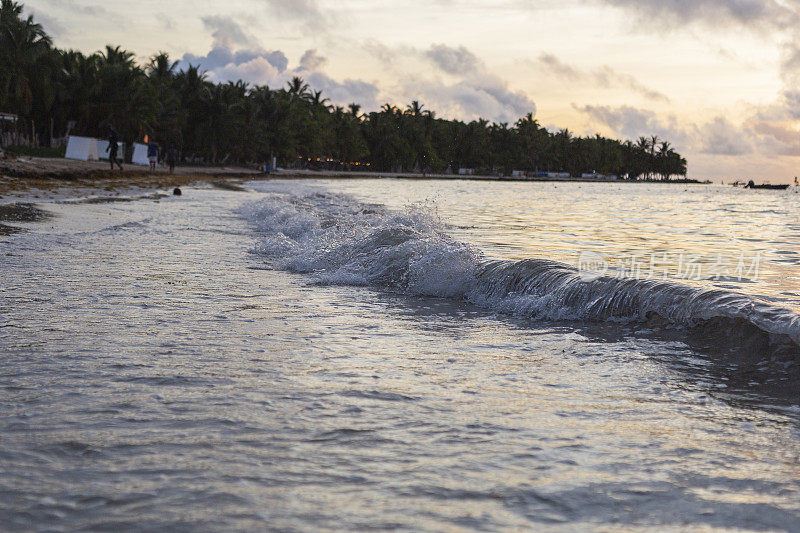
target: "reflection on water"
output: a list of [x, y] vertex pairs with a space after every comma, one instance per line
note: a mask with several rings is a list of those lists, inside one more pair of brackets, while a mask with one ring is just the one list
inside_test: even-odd
[[[265, 194], [209, 189], [185, 189], [183, 197], [110, 204], [50, 204], [58, 219], [2, 239], [0, 300], [0, 517], [5, 529], [101, 530], [406, 529], [663, 530], [667, 529], [796, 530], [800, 521], [800, 415], [795, 376], [776, 360], [744, 361], [693, 342], [685, 332], [614, 323], [547, 322], [497, 315], [454, 300], [412, 297], [358, 287], [317, 285], [314, 276], [268, 270], [259, 256], [248, 253], [260, 238], [233, 210]], [[371, 182], [325, 184], [379, 204], [398, 205], [431, 197], [455, 236], [499, 258], [543, 257], [575, 262], [579, 252], [594, 248], [613, 251], [681, 244], [688, 251], [798, 251], [785, 215], [756, 216], [735, 238], [706, 222], [719, 216], [731, 227], [733, 216], [717, 213], [712, 189], [603, 188], [572, 186], [572, 200], [557, 201], [559, 186], [494, 185], [489, 201], [482, 183]], [[798, 287], [770, 261], [762, 278], [739, 289], [776, 299]], [[718, 193], [735, 208], [759, 212], [792, 206], [795, 198], [742, 200], [725, 190]], [[693, 229], [668, 220], [687, 220], [690, 201], [704, 207]], [[273, 191], [312, 186], [281, 183], [262, 186]], [[743, 244], [772, 228], [768, 243]], [[590, 219], [585, 203], [606, 207]], [[633, 239], [660, 234], [659, 241]], [[591, 200], [577, 193], [589, 188]]]

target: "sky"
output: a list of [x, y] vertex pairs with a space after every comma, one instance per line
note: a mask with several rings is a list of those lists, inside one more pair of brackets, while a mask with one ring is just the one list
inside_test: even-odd
[[530, 111], [550, 131], [567, 128], [576, 135], [603, 135], [626, 139], [658, 135], [688, 159], [690, 177], [726, 180], [753, 178], [757, 181], [788, 182], [800, 174], [800, 0], [225, 0], [139, 0], [135, 1], [27, 0], [24, 5], [53, 37], [57, 46], [90, 53], [112, 43], [134, 52], [143, 63], [156, 52], [166, 51], [180, 66], [200, 65], [212, 80], [243, 80], [277, 89], [297, 74], [339, 106], [358, 102], [366, 112], [388, 103], [402, 107], [417, 99], [440, 117], [469, 121], [478, 117], [511, 124]]

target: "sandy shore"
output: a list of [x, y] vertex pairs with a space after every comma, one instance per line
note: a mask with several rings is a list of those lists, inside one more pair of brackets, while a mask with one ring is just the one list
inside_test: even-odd
[[79, 161], [71, 160], [28, 157], [0, 160], [0, 201], [7, 203], [20, 199], [46, 199], [55, 196], [61, 196], [70, 191], [77, 196], [85, 196], [102, 191], [114, 193], [136, 189], [172, 188], [203, 181], [219, 181], [226, 182], [230, 180], [263, 177], [263, 173], [246, 168], [228, 167], [177, 167], [174, 174], [169, 174], [167, 170], [159, 169], [154, 173], [146, 167], [131, 165], [123, 165], [123, 170], [110, 171], [108, 162]]
[[[88, 196], [103, 191], [116, 195], [123, 191], [128, 192], [132, 189], [160, 189], [178, 187], [198, 182], [234, 183], [238, 180], [269, 178], [260, 171], [239, 167], [176, 167], [174, 175], [161, 168], [152, 173], [146, 166], [124, 165], [122, 170], [110, 170], [109, 163], [101, 161], [82, 161], [49, 158], [21, 157], [12, 159], [0, 159], [0, 202], [5, 204], [16, 201], [32, 201], [57, 197], [69, 193], [73, 196]], [[281, 170], [268, 177], [280, 179], [348, 179], [361, 178], [372, 179], [389, 178], [412, 179], [456, 179], [490, 181], [523, 181], [532, 182], [551, 181], [625, 183], [647, 183], [643, 181], [615, 181], [587, 178], [553, 179], [531, 179], [490, 176], [462, 176], [449, 174], [428, 174], [326, 171]], [[670, 182], [654, 182], [659, 183], [687, 183], [681, 179]]]
[[179, 167], [173, 175], [165, 171], [150, 172], [148, 168], [126, 164], [122, 171], [110, 171], [106, 163], [39, 158], [0, 159], [0, 237], [24, 230], [16, 224], [39, 221], [48, 218], [51, 214], [35, 205], [40, 202], [62, 201], [101, 202], [128, 201], [132, 199], [170, 194], [175, 187], [206, 184], [210, 186], [232, 190], [245, 190], [241, 184], [249, 179], [263, 178], [265, 174], [247, 169], [231, 167], [223, 168]]
[[[124, 175], [145, 175], [152, 174], [147, 166], [124, 164], [122, 172], [116, 169], [112, 171], [108, 162], [104, 161], [84, 161], [56, 158], [19, 157], [0, 160], [0, 175], [12, 178], [46, 178], [67, 180], [91, 177], [110, 177]], [[180, 175], [193, 174], [242, 176], [259, 175], [260, 171], [241, 167], [190, 167], [176, 167], [175, 174]], [[166, 167], [159, 167], [155, 174], [168, 174]]]

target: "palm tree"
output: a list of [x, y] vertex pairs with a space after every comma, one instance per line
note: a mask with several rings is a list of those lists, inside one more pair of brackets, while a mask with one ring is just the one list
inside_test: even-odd
[[348, 110], [350, 114], [352, 117], [360, 120], [360, 114], [361, 106], [354, 102], [348, 105]]
[[546, 144], [543, 140], [547, 137], [546, 131], [541, 128], [533, 113], [529, 112], [522, 118], [518, 120], [515, 126], [519, 140], [517, 149], [521, 155], [520, 161], [521, 165], [529, 170], [538, 170], [539, 163], [542, 155], [546, 149]]
[[329, 110], [330, 106], [328, 105], [329, 99], [322, 96], [322, 91], [312, 91], [307, 96], [307, 100], [313, 107], [318, 108], [324, 108], [325, 110]]
[[97, 80], [93, 97], [97, 105], [97, 114], [94, 118], [96, 126], [102, 133], [107, 124], [114, 124], [124, 139], [131, 141], [152, 130], [157, 114], [157, 91], [154, 85], [150, 83], [143, 69], [135, 63], [133, 53], [117, 47], [107, 46], [105, 51], [97, 55]]
[[134, 59], [135, 55], [133, 52], [122, 50], [120, 46], [111, 47], [111, 45], [107, 45], [104, 53], [101, 53], [102, 60], [109, 65], [118, 65], [130, 69], [137, 68]]
[[34, 22], [32, 16], [22, 19], [22, 5], [10, 0], [2, 0], [0, 7], [0, 68], [3, 74], [0, 78], [0, 106], [7, 110], [12, 111], [24, 116], [30, 112], [34, 97], [34, 89], [35, 79], [42, 77], [44, 73], [38, 69], [40, 60], [50, 51], [52, 43], [40, 24]]
[[0, 25], [8, 23], [10, 21], [15, 21], [22, 18], [23, 5], [11, 0], [2, 0], [0, 7]]
[[421, 116], [423, 111], [424, 105], [420, 104], [418, 100], [413, 100], [411, 104], [407, 106], [406, 113], [413, 117], [417, 117]]
[[651, 176], [657, 172], [656, 147], [657, 149], [659, 139], [657, 135], [652, 135], [649, 140], [649, 171]]
[[305, 98], [308, 94], [309, 88], [308, 84], [304, 82], [302, 78], [295, 76], [288, 84], [288, 92], [293, 95], [299, 98]]
[[162, 81], [167, 81], [174, 78], [177, 66], [180, 61], [171, 62], [168, 53], [162, 51], [157, 54], [152, 56], [146, 68], [146, 72], [150, 78]]

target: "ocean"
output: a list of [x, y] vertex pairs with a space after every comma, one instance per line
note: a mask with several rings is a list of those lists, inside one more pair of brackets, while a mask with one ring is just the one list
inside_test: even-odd
[[0, 530], [283, 531], [403, 530], [410, 531], [530, 530], [541, 531], [798, 531], [800, 525], [800, 196], [796, 191], [757, 191], [698, 185], [386, 180], [270, 180], [246, 182], [246, 191], [187, 186], [180, 197], [158, 194], [39, 199], [37, 207], [52, 215], [0, 239]]

